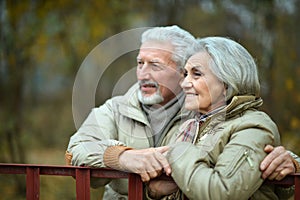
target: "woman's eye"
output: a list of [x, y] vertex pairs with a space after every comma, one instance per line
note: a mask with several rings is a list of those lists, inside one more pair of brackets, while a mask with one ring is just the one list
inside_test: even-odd
[[204, 75], [200, 72], [194, 72], [194, 76], [201, 76]]

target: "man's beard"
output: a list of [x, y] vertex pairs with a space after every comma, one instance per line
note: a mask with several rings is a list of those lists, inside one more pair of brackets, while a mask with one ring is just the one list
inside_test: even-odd
[[[162, 102], [163, 102], [164, 99], [160, 92], [159, 87], [160, 86], [156, 83], [152, 82], [150, 83], [155, 84], [156, 89], [157, 89], [155, 93], [150, 96], [144, 96], [142, 91], [139, 88], [137, 95], [138, 93], [138, 99], [142, 104], [147, 105], [151, 105], [158, 104]], [[141, 86], [141, 81], [140, 84]]]

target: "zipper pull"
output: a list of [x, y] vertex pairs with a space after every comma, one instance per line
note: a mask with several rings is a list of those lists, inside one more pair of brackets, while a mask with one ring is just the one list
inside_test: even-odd
[[253, 163], [250, 157], [249, 158], [249, 154], [248, 150], [244, 152], [244, 155], [251, 169], [255, 168], [254, 167]]

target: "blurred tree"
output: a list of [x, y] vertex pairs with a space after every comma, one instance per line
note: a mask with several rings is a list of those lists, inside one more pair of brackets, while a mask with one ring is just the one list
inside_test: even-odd
[[[2, 29], [1, 34], [1, 63], [0, 68], [1, 72], [0, 76], [1, 83], [0, 92], [2, 95], [0, 106], [1, 114], [1, 121], [5, 123], [0, 126], [1, 146], [1, 152], [3, 152], [0, 156], [0, 162], [26, 163], [26, 149], [22, 140], [21, 132], [23, 127], [24, 108], [24, 86], [25, 72], [30, 66], [30, 58], [26, 48], [32, 43], [35, 31], [36, 21], [31, 19], [36, 19], [31, 12], [34, 7], [27, 7], [27, 5], [19, 5], [14, 12], [7, 12], [11, 4], [6, 5], [6, 1], [1, 1], [0, 8], [2, 14], [1, 19], [1, 25]], [[15, 177], [17, 188], [20, 191], [24, 191], [25, 186], [19, 177]]]
[[[1, 121], [6, 123], [1, 126], [1, 136], [6, 138], [0, 142], [6, 142], [6, 144], [0, 147], [7, 147], [8, 151], [2, 151], [8, 153], [8, 157], [5, 158], [6, 161], [11, 162], [26, 162], [26, 155], [24, 147], [21, 141], [21, 137], [20, 133], [22, 129], [23, 119], [24, 93], [24, 77], [26, 68], [29, 68], [29, 64], [30, 59], [27, 51], [25, 50], [32, 41], [34, 34], [29, 33], [34, 33], [35, 21], [30, 21], [29, 18], [37, 19], [34, 17], [30, 16], [30, 8], [23, 4], [16, 8], [15, 12], [7, 12], [9, 5], [7, 5], [6, 1], [1, 1], [1, 7], [0, 7], [2, 15], [1, 20], [1, 25], [2, 29], [1, 34], [1, 88], [1, 94], [4, 94], [1, 100]], [[0, 159], [4, 161], [4, 157]], [[6, 154], [0, 154], [3, 156]]]
[[[40, 162], [46, 164], [63, 164], [63, 154], [70, 136], [75, 130], [72, 117], [72, 89], [75, 76], [80, 65], [88, 53], [97, 45], [109, 37], [132, 28], [169, 25], [176, 24], [189, 31], [197, 37], [216, 35], [231, 37], [244, 45], [257, 60], [261, 76], [263, 97], [265, 101], [264, 108], [272, 116], [279, 126], [282, 135], [283, 143], [286, 147], [300, 154], [299, 144], [300, 140], [300, 106], [300, 82], [298, 78], [300, 74], [300, 43], [298, 23], [300, 19], [300, 1], [256, 0], [251, 1], [239, 0], [192, 0], [138, 1], [130, 0], [118, 1], [96, 0], [79, 1], [75, 0], [41, 1], [13, 1], [1, 0], [0, 5], [0, 41], [0, 121], [0, 162]], [[123, 55], [114, 62], [106, 69], [98, 84], [97, 99], [97, 105], [101, 104], [112, 95], [114, 84], [129, 70], [135, 66], [135, 57], [137, 52], [133, 52], [128, 55]], [[74, 198], [72, 189], [64, 187], [65, 191], [56, 193], [68, 198]], [[60, 198], [53, 193], [54, 197], [46, 196], [47, 200]], [[21, 183], [17, 191], [25, 191]], [[48, 188], [52, 184], [44, 184]]]

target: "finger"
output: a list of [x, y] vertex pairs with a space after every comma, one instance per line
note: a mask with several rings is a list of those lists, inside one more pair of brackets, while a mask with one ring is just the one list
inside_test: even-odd
[[261, 171], [263, 171], [262, 178], [265, 179], [270, 176], [272, 175], [273, 179], [272, 180], [277, 176], [273, 177], [275, 172], [277, 172], [282, 169], [284, 168], [280, 168], [280, 165], [285, 161], [280, 157], [277, 158], [272, 160], [271, 160], [269, 165], [263, 170]]
[[295, 170], [293, 164], [288, 162], [284, 162], [286, 163], [283, 163], [281, 168], [282, 168], [278, 174], [275, 179], [278, 180], [282, 180], [286, 176], [295, 172]]
[[161, 168], [162, 167], [168, 176], [169, 175], [171, 174], [171, 167], [168, 161], [165, 156], [163, 156], [160, 152], [156, 151], [155, 154], [155, 156], [157, 160], [160, 164]]
[[151, 170], [153, 171], [149, 171], [147, 172], [149, 177], [150, 177], [150, 179], [156, 178], [157, 177], [161, 175], [162, 174], [162, 170]]
[[171, 147], [167, 146], [161, 146], [163, 147], [158, 147], [154, 149], [162, 154], [166, 153], [169, 149]]
[[275, 167], [273, 161], [274, 163], [274, 158], [273, 160], [272, 156], [269, 156], [269, 155], [265, 157], [263, 161], [262, 161], [260, 165], [260, 169], [263, 173], [263, 175], [268, 176], [274, 171]]
[[[263, 179], [267, 178], [271, 180], [276, 179], [280, 180], [284, 178], [285, 176], [289, 174], [294, 173], [294, 168], [293, 164], [289, 162], [289, 160], [282, 159], [278, 158], [278, 159], [273, 161], [274, 165], [271, 164], [263, 173], [262, 176]], [[269, 177], [270, 175], [271, 177], [271, 178]], [[278, 179], [277, 177], [278, 175]]]
[[[147, 166], [147, 170], [145, 171], [153, 173], [153, 171], [155, 171], [159, 173], [162, 173], [163, 168], [169, 175], [171, 169], [167, 160], [156, 148], [153, 148], [151, 154], [148, 154], [147, 158], [145, 162], [147, 162], [150, 164], [145, 166]], [[165, 148], [160, 148], [161, 152], [165, 150]]]
[[[282, 155], [285, 151], [284, 147], [280, 146], [273, 149], [264, 159], [261, 163], [260, 165], [260, 169], [263, 171], [267, 169], [268, 167], [269, 173], [270, 173], [274, 172], [269, 170], [270, 166], [268, 165], [273, 165], [272, 167], [272, 171], [273, 170], [279, 165], [283, 162], [284, 158]], [[265, 147], [265, 151], [266, 149], [268, 150], [274, 147], [270, 146], [272, 145], [268, 145]], [[279, 158], [281, 160], [280, 162], [276, 162], [274, 163], [275, 160]], [[275, 165], [276, 163], [276, 166], [273, 166]]]
[[142, 160], [144, 160], [144, 164], [146, 171], [150, 176], [150, 178], [154, 178], [158, 176], [162, 173], [163, 167], [161, 159], [167, 160], [166, 159], [160, 152], [158, 152], [155, 148], [151, 148], [149, 153], [143, 158], [146, 158]]
[[267, 153], [269, 153], [275, 148], [271, 145], [266, 145], [264, 149], [264, 151]]
[[141, 179], [143, 182], [147, 182], [150, 181], [150, 175], [149, 177], [148, 173], [144, 172], [142, 173], [140, 173]]
[[292, 169], [288, 168], [284, 168], [286, 169], [281, 170], [275, 178], [275, 180], [281, 181], [279, 180], [281, 180], [287, 175], [293, 172]]
[[150, 177], [151, 179], [155, 178], [161, 174], [162, 174], [163, 167], [162, 167], [160, 162], [158, 161], [156, 153], [157, 154], [161, 154], [157, 152], [154, 152], [152, 156], [148, 159], [151, 160], [149, 165], [147, 165], [146, 171]]
[[277, 177], [279, 173], [278, 172], [274, 172], [268, 176], [266, 177], [270, 180], [273, 180]]
[[[264, 179], [269, 178], [270, 180], [272, 179], [273, 180], [276, 176], [275, 172], [278, 173], [282, 168], [280, 170], [279, 166], [283, 161], [279, 158], [274, 160], [273, 160], [269, 166], [267, 166], [267, 168], [263, 171], [262, 178]], [[271, 179], [270, 179], [269, 175], [270, 176], [272, 176]]]

